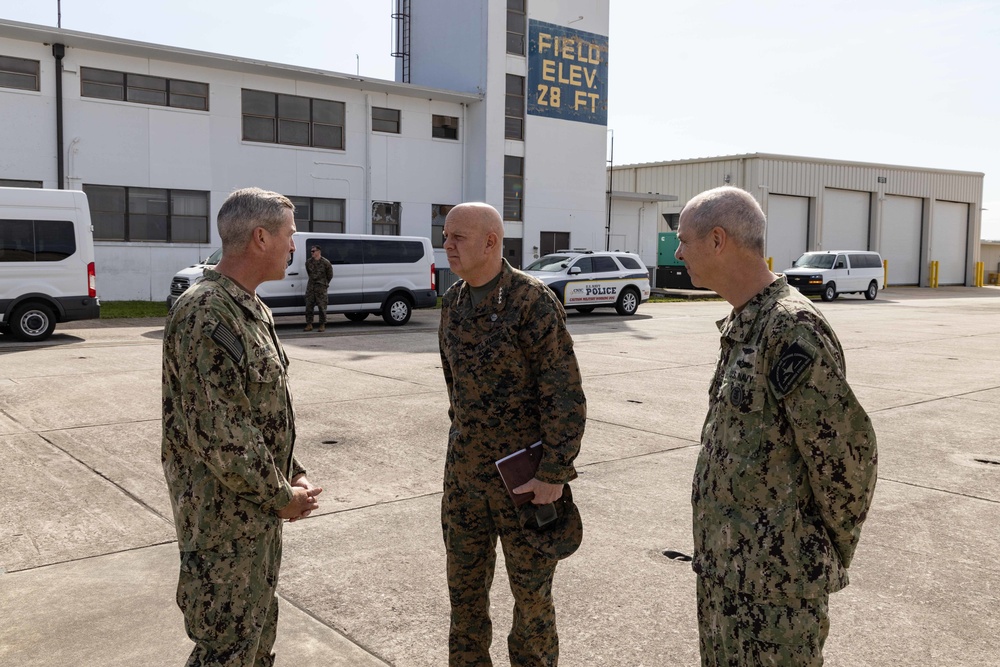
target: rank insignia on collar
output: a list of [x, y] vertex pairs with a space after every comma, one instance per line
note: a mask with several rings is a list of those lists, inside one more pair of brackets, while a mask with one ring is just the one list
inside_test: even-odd
[[500, 287], [498, 291], [497, 303], [500, 304], [503, 302], [503, 287]]
[[806, 369], [811, 366], [814, 360], [814, 354], [808, 345], [799, 338], [784, 349], [769, 373], [769, 380], [777, 396], [781, 397], [787, 394], [795, 385]]

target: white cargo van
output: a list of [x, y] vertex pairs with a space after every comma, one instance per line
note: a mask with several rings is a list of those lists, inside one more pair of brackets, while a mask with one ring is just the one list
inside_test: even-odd
[[817, 251], [805, 253], [796, 260], [791, 268], [784, 271], [789, 284], [805, 294], [820, 294], [823, 301], [833, 301], [839, 294], [850, 293], [863, 293], [868, 300], [874, 300], [879, 289], [884, 288], [884, 269], [882, 259], [879, 253], [868, 251]]
[[[276, 315], [305, 315], [305, 290], [308, 279], [305, 269], [305, 260], [309, 257], [308, 247], [319, 245], [323, 256], [333, 264], [333, 277], [328, 290], [328, 314], [343, 314], [352, 321], [362, 321], [370, 314], [380, 314], [385, 322], [391, 325], [404, 325], [411, 317], [412, 309], [434, 307], [437, 302], [434, 257], [430, 238], [414, 237], [297, 232], [293, 236], [296, 250], [286, 271], [284, 279], [261, 284], [255, 291]], [[205, 263], [188, 267], [174, 276], [167, 302], [169, 306], [191, 285], [201, 279], [204, 268], [218, 262], [222, 251], [216, 251]]]
[[86, 194], [79, 191], [0, 187], [0, 331], [25, 341], [40, 341], [49, 338], [58, 322], [100, 318], [100, 305], [96, 290], [96, 277], [92, 227]]

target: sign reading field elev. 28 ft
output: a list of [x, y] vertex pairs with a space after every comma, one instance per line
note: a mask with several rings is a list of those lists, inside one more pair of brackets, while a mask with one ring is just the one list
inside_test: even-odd
[[529, 32], [527, 114], [603, 125], [607, 125], [607, 107], [608, 37], [538, 21], [529, 21]]

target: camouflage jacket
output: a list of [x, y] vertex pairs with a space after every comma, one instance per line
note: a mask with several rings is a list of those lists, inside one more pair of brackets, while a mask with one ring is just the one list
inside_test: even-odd
[[717, 323], [722, 335], [718, 365], [709, 390], [710, 406], [702, 433], [702, 445], [693, 481], [694, 570], [728, 587], [757, 597], [774, 599], [811, 598], [843, 588], [848, 582], [847, 571], [873, 496], [876, 479], [876, 440], [872, 424], [847, 383], [843, 350], [833, 330], [811, 302], [789, 287], [783, 276], [759, 293], [742, 310]]
[[332, 280], [333, 272], [332, 265], [330, 261], [323, 257], [316, 259], [309, 257], [305, 263], [305, 267], [308, 277], [307, 288], [320, 287], [325, 289]]
[[295, 429], [287, 375], [288, 360], [276, 336], [271, 311], [254, 295], [249, 294], [229, 279], [213, 270], [205, 270], [205, 278], [178, 299], [168, 317], [164, 331], [162, 404], [163, 428], [161, 458], [172, 505], [179, 547], [183, 551], [202, 549], [239, 538], [255, 535], [271, 524], [281, 522], [275, 512], [290, 502], [292, 495], [289, 480], [304, 472], [293, 456]]
[[501, 278], [492, 291], [477, 306], [472, 304], [467, 283], [459, 280], [443, 297], [439, 342], [445, 380], [449, 391], [451, 424], [445, 474], [474, 492], [503, 489], [494, 461], [541, 439], [543, 452], [536, 478], [549, 483], [565, 483], [577, 477], [573, 462], [578, 453], [586, 422], [586, 401], [571, 336], [565, 326], [565, 311], [548, 288], [538, 280], [516, 270], [504, 260]]

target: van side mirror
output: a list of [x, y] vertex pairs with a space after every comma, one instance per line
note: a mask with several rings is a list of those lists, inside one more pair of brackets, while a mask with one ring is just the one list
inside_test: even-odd
[[845, 263], [842, 261], [838, 261], [840, 262], [837, 262], [834, 268], [839, 269], [845, 268]]

